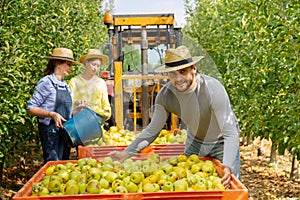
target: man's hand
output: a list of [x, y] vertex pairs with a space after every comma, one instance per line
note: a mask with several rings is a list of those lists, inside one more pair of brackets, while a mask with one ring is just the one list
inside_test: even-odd
[[121, 162], [125, 161], [126, 159], [130, 158], [130, 156], [125, 150], [123, 151], [115, 151], [111, 152], [108, 154], [109, 156], [110, 157], [114, 160]]
[[231, 175], [231, 171], [229, 167], [225, 166], [224, 170], [222, 171], [224, 171], [224, 175], [221, 180], [221, 181], [225, 188], [230, 188]]

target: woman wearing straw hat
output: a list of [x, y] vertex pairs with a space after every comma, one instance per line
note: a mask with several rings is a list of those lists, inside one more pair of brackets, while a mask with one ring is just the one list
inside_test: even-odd
[[55, 160], [65, 160], [69, 159], [70, 153], [70, 148], [65, 142], [62, 134], [63, 122], [67, 121], [72, 115], [77, 113], [81, 109], [81, 105], [72, 111], [72, 102], [70, 89], [64, 79], [64, 77], [69, 75], [73, 68], [72, 66], [75, 62], [73, 56], [73, 51], [66, 48], [55, 48], [50, 56], [45, 57], [48, 61], [47, 67], [44, 72], [44, 77], [40, 79], [31, 98], [28, 102], [28, 108], [27, 112], [32, 115], [38, 117], [38, 130], [41, 141], [43, 153], [44, 163]]
[[108, 93], [106, 84], [103, 79], [96, 75], [100, 68], [102, 64], [108, 62], [108, 57], [104, 55], [97, 49], [89, 49], [87, 53], [80, 58], [80, 62], [85, 66], [85, 70], [82, 74], [72, 78], [69, 83], [70, 88], [72, 92], [73, 106], [76, 106], [83, 103], [94, 111], [100, 114], [105, 115], [108, 119], [111, 115], [111, 108], [110, 103], [108, 97]]
[[213, 157], [221, 161], [225, 166], [222, 182], [225, 187], [229, 187], [230, 181], [231, 173], [235, 175], [239, 178], [240, 165], [239, 150], [239, 128], [237, 120], [231, 108], [229, 99], [226, 91], [219, 81], [211, 77], [197, 73], [196, 63], [203, 59], [203, 56], [191, 57], [189, 50], [184, 46], [180, 46], [175, 49], [167, 49], [165, 59], [165, 65], [156, 69], [156, 72], [162, 73], [167, 72], [170, 80], [160, 91], [156, 97], [155, 106], [155, 110], [151, 122], [135, 140], [122, 152], [113, 151], [109, 154], [113, 159], [122, 161], [136, 154], [146, 147], [156, 139], [170, 113], [176, 114], [187, 126], [188, 135], [186, 140], [184, 153], [188, 156], [194, 154]]

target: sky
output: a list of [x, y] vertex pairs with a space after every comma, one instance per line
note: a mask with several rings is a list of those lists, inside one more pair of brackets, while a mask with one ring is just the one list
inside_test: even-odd
[[184, 4], [184, 0], [115, 0], [114, 11], [113, 15], [114, 14], [156, 14], [169, 13], [173, 13], [175, 18], [175, 22], [178, 26], [182, 26], [185, 24], [184, 15], [185, 11]]

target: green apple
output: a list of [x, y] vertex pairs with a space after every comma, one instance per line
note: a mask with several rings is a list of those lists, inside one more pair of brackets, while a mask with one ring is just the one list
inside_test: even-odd
[[45, 174], [48, 176], [53, 174], [56, 167], [55, 165], [53, 165], [49, 166], [45, 171]]
[[131, 181], [127, 182], [124, 184], [124, 186], [127, 190], [129, 193], [134, 193], [138, 191], [138, 186], [134, 183]]
[[130, 176], [131, 181], [136, 184], [139, 184], [144, 178], [144, 174], [140, 171], [135, 171], [137, 172], [133, 172]]
[[106, 163], [102, 165], [103, 172], [104, 171], [114, 171], [114, 166], [113, 165], [109, 163]]
[[168, 162], [173, 166], [176, 166], [178, 162], [177, 156], [172, 156], [168, 158]]
[[67, 169], [72, 169], [74, 164], [75, 163], [67, 162], [65, 165]]
[[211, 160], [207, 160], [203, 163], [202, 167], [202, 171], [209, 174], [213, 174], [213, 173], [215, 169], [212, 161]]
[[75, 195], [79, 194], [79, 188], [77, 184], [72, 184], [65, 187], [65, 189], [64, 194], [67, 195]]
[[177, 174], [179, 179], [182, 179], [187, 177], [186, 169], [182, 168], [183, 167], [179, 167], [175, 166], [177, 167], [173, 167], [173, 171], [177, 173], [175, 174]]
[[108, 189], [110, 187], [110, 183], [108, 182], [109, 181], [104, 178], [101, 178], [99, 182], [99, 183], [101, 187], [101, 188]]
[[203, 190], [207, 190], [207, 187], [205, 183], [200, 181], [197, 182], [197, 183], [191, 186], [195, 191]]
[[86, 160], [87, 165], [91, 166], [92, 167], [96, 167], [97, 165], [97, 160], [92, 158], [90, 158]]
[[162, 190], [165, 191], [174, 191], [173, 183], [170, 181], [165, 181], [162, 187]]
[[189, 160], [192, 162], [197, 163], [199, 162], [199, 156], [197, 154], [193, 154], [189, 156], [188, 159]]
[[81, 172], [83, 173], [87, 173], [91, 167], [92, 166], [86, 165], [85, 165], [81, 167]]
[[187, 158], [188, 157], [184, 154], [178, 155], [178, 156], [177, 160], [178, 158], [178, 162], [186, 162]]
[[61, 178], [65, 184], [69, 179], [70, 177], [70, 173], [65, 169], [63, 169], [57, 172], [59, 173], [57, 174], [60, 178], [61, 176]]
[[143, 192], [155, 192], [156, 190], [155, 186], [154, 185], [154, 184], [147, 182], [149, 183], [145, 183], [143, 186]]
[[214, 190], [225, 190], [225, 187], [221, 184], [223, 183], [219, 183], [214, 185], [213, 186]]
[[173, 183], [174, 187], [174, 191], [187, 191], [188, 187], [188, 183], [187, 182], [185, 179], [182, 179], [178, 180]]
[[198, 174], [195, 174], [191, 175], [187, 177], [187, 182], [188, 180], [189, 185], [193, 185], [197, 183], [198, 181], [199, 176], [196, 175]]
[[123, 186], [120, 185], [116, 187], [115, 192], [118, 193], [127, 193], [128, 192], [126, 188]]
[[87, 180], [87, 174], [85, 173], [81, 173], [77, 179], [77, 182], [80, 182], [87, 183], [88, 178]]
[[39, 190], [38, 196], [45, 196], [49, 195], [50, 192], [49, 191], [47, 187], [41, 187], [40, 192]]
[[141, 169], [144, 174], [146, 177], [152, 174], [153, 174], [154, 170], [155, 171], [152, 165], [151, 164], [149, 165], [143, 165]]
[[84, 182], [78, 182], [78, 185], [77, 183], [79, 190], [79, 194], [82, 194], [86, 192], [87, 184]]
[[159, 179], [161, 175], [166, 173], [164, 171], [163, 169], [157, 169], [159, 170], [155, 170], [153, 173], [153, 175], [157, 175], [158, 177]]
[[173, 167], [170, 163], [164, 162], [163, 164], [162, 162], [161, 169], [163, 169], [166, 174], [171, 173], [169, 172], [173, 171]]
[[113, 165], [113, 161], [111, 157], [104, 157], [101, 161], [102, 164], [109, 164]]
[[67, 186], [74, 185], [72, 184], [77, 184], [77, 181], [72, 179], [68, 180], [65, 184]]
[[91, 194], [98, 194], [100, 191], [100, 185], [99, 185], [97, 180], [91, 180], [87, 183], [86, 187], [86, 191]]
[[113, 172], [111, 172], [109, 171], [104, 178], [110, 183], [111, 183], [118, 178], [118, 177], [117, 173]]
[[148, 157], [148, 160], [152, 163], [159, 163], [161, 160], [161, 156], [160, 158], [159, 154], [154, 153], [152, 154]]
[[81, 168], [87, 164], [86, 161], [88, 159], [84, 158], [82, 158], [78, 160], [77, 163], [80, 168]]
[[88, 170], [87, 174], [88, 180], [94, 179], [96, 180], [100, 180], [101, 176], [101, 172], [99, 168], [93, 167], [92, 167]]
[[122, 180], [129, 175], [128, 174], [125, 170], [120, 169], [120, 170], [117, 171], [118, 178]]
[[77, 181], [79, 177], [81, 174], [81, 172], [79, 171], [71, 171], [69, 175], [69, 179], [72, 179]]
[[57, 172], [62, 170], [66, 170], [67, 168], [64, 164], [60, 163], [56, 165], [55, 170], [56, 172], [57, 170]]
[[177, 179], [178, 181], [178, 176], [176, 172], [175, 171], [171, 171], [168, 175], [168, 177], [169, 175], [168, 180], [174, 183]]
[[37, 194], [37, 196], [40, 190], [43, 186], [44, 185], [40, 182], [36, 182], [38, 183], [34, 183], [32, 187], [32, 193]]
[[114, 180], [111, 184], [111, 187], [114, 192], [118, 186], [122, 185], [122, 180], [118, 179]]
[[47, 175], [43, 177], [42, 182], [43, 186], [46, 186], [47, 187], [50, 180], [50, 176], [48, 175]]
[[50, 180], [48, 184], [48, 190], [51, 192], [59, 192], [60, 190], [61, 184], [62, 182], [58, 180], [60, 179], [54, 179], [56, 180]]
[[190, 171], [194, 174], [200, 171], [201, 169], [201, 167], [197, 164], [193, 164], [191, 167]]

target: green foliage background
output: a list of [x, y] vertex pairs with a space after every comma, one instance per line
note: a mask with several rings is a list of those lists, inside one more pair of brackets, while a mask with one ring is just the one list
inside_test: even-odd
[[189, 35], [205, 48], [217, 65], [231, 100], [235, 112], [239, 119], [243, 135], [258, 136], [272, 140], [273, 144], [277, 146], [280, 154], [287, 150], [300, 159], [300, 122], [299, 118], [300, 108], [300, 96], [299, 92], [300, 84], [300, 66], [299, 62], [300, 38], [300, 1], [292, 0], [287, 1], [281, 0], [276, 1], [256, 0], [223, 0], [215, 1], [197, 0], [194, 9], [188, 0], [187, 0], [188, 24], [185, 28], [185, 34]]
[[[72, 49], [76, 60], [90, 48], [100, 48], [107, 39], [107, 31], [103, 21], [103, 17], [104, 13], [100, 11], [101, 7], [101, 0], [94, 1], [84, 0], [66, 0], [62, 1], [56, 0], [51, 1], [41, 0], [2, 0], [0, 4], [0, 33], [1, 37], [0, 42], [0, 91], [1, 95], [0, 104], [1, 109], [0, 122], [0, 167], [5, 159], [7, 166], [15, 161], [20, 162], [25, 153], [30, 152], [30, 146], [34, 147], [39, 146], [39, 140], [37, 134], [37, 127], [36, 118], [29, 116], [26, 112], [27, 102], [32, 94], [36, 84], [41, 77], [46, 66], [47, 62], [43, 57], [49, 55], [55, 47], [64, 47]], [[78, 72], [75, 67], [74, 73]]]

